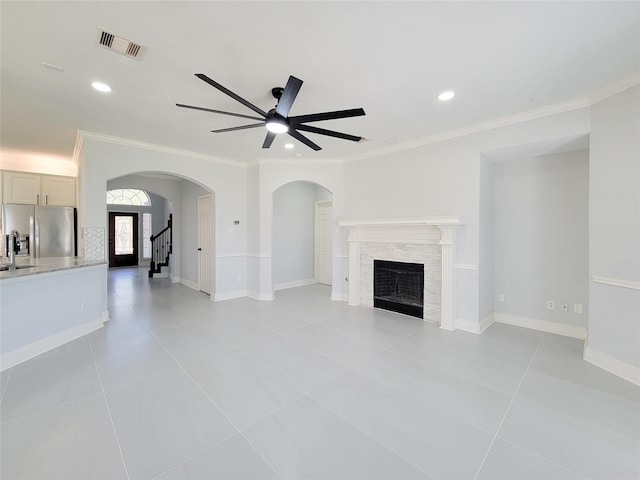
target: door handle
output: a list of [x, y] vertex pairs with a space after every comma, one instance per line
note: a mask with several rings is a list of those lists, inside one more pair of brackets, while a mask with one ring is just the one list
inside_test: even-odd
[[197, 251], [202, 251], [202, 248], [198, 248]]

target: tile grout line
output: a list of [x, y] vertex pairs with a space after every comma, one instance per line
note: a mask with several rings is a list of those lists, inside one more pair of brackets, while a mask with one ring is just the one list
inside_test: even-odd
[[541, 336], [539, 340], [536, 348], [532, 355], [530, 360], [515, 391], [499, 425], [486, 453], [482, 461], [479, 466], [475, 476], [474, 475], [474, 480], [477, 480], [480, 473], [493, 447], [502, 427], [513, 404], [516, 398], [518, 392], [539, 350], [543, 340], [544, 336]]
[[569, 414], [546, 405], [541, 404], [533, 400], [523, 398], [519, 398], [520, 401], [530, 404], [553, 413], [560, 416], [565, 417], [576, 422], [587, 425], [597, 430], [608, 433], [613, 436], [619, 437], [638, 444], [640, 447], [640, 440], [628, 436], [624, 434], [591, 422], [585, 419], [573, 416]]
[[555, 465], [576, 475], [585, 480], [589, 480], [589, 478], [571, 469], [566, 466], [544, 456], [530, 450], [522, 446], [502, 437], [500, 437], [501, 440], [512, 445], [517, 448], [525, 451], [537, 457]]
[[429, 473], [415, 464], [403, 455], [398, 452], [393, 448], [384, 444], [383, 442], [377, 439], [350, 421], [319, 402], [310, 396], [305, 396], [318, 407], [324, 410], [337, 419], [343, 422], [385, 450], [391, 453], [420, 472], [427, 476], [428, 479], [436, 480], [436, 477], [434, 477]]
[[130, 477], [122, 449], [115, 426], [105, 391], [97, 364], [94, 351], [93, 346], [90, 341], [89, 345], [94, 366], [100, 385], [101, 391], [105, 404], [114, 435], [118, 449], [124, 469], [127, 480], [131, 479]]
[[171, 354], [157, 339], [152, 332], [151, 334], [154, 339], [166, 352], [170, 356], [191, 382], [195, 385], [197, 389], [201, 391], [218, 412], [222, 415], [237, 432], [223, 439], [204, 450], [163, 472], [154, 478], [154, 480], [166, 473], [184, 464], [194, 458], [204, 453], [226, 441], [232, 438], [236, 435], [240, 435], [243, 439], [256, 453], [274, 473], [279, 479], [283, 479], [277, 471], [262, 455], [245, 436], [241, 430], [234, 424], [224, 411], [223, 411], [217, 406], [215, 402], [200, 385], [178, 361]]
[[[456, 378], [480, 387], [485, 388], [504, 395], [511, 396], [511, 393], [496, 388], [496, 387], [487, 385], [479, 382], [469, 377], [465, 377], [460, 374], [444, 370], [433, 364], [428, 363], [420, 359], [415, 359], [416, 362], [423, 366], [434, 370], [442, 374], [454, 377]], [[388, 348], [388, 353], [397, 357], [407, 360], [411, 360], [409, 357]], [[486, 360], [486, 357], [475, 355]], [[502, 364], [509, 365], [504, 363]], [[534, 349], [533, 353], [535, 353]]]

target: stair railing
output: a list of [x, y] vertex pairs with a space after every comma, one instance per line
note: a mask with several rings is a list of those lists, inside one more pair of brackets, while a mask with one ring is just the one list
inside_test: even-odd
[[160, 273], [163, 266], [168, 266], [170, 257], [172, 253], [172, 214], [169, 214], [169, 218], [167, 226], [157, 234], [150, 237], [152, 258], [151, 259], [149, 274], [149, 278], [152, 278], [155, 273]]

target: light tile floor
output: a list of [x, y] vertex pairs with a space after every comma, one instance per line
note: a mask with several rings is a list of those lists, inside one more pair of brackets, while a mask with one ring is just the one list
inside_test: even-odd
[[1, 479], [279, 479], [599, 479], [640, 479], [640, 389], [581, 360], [582, 341], [494, 323], [483, 335], [444, 331], [411, 317], [329, 301], [329, 287], [315, 285], [277, 292], [274, 302], [259, 302], [245, 298], [213, 303], [203, 294], [161, 279], [148, 280], [144, 269], [111, 270], [108, 285], [111, 320], [103, 329], [1, 373]]

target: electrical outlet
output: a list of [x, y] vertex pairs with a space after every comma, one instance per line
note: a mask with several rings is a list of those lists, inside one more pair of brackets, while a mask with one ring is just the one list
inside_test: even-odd
[[498, 295], [497, 293], [497, 302], [502, 303], [504, 303], [505, 299], [505, 295], [503, 293], [499, 293]]
[[80, 307], [81, 311], [86, 311], [88, 306], [87, 307], [87, 302], [81, 302]]
[[575, 304], [574, 307], [574, 313], [579, 314], [583, 314], [583, 304]]
[[546, 304], [546, 308], [549, 310], [555, 310], [555, 301], [551, 300], [547, 300]]
[[561, 311], [566, 312], [568, 312], [568, 304], [566, 303], [562, 303], [561, 306]]

